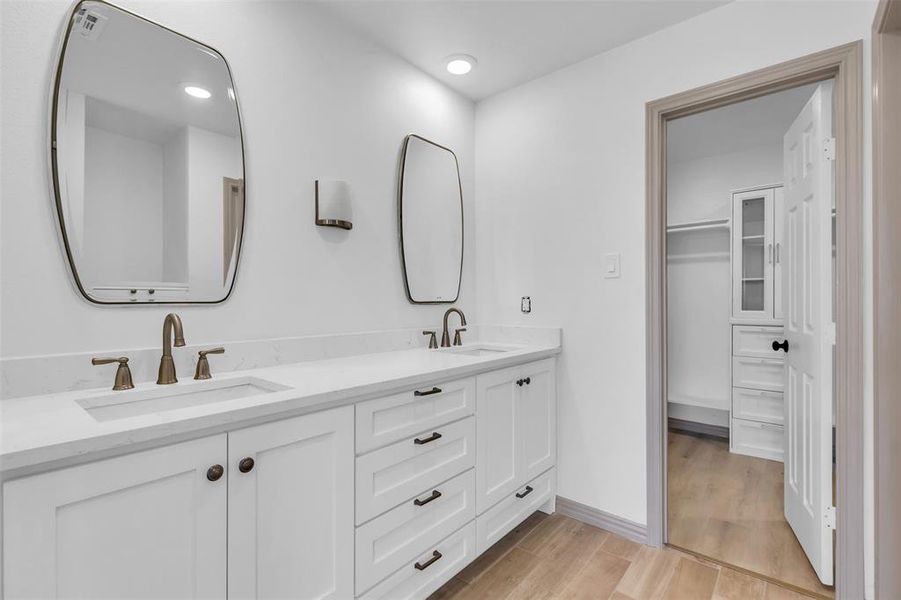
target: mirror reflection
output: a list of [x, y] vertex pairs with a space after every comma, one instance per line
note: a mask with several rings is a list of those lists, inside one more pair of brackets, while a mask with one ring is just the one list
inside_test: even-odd
[[135, 302], [217, 302], [226, 298], [233, 283], [241, 241], [244, 216], [244, 176], [242, 136], [234, 85], [224, 57], [207, 46], [104, 2], [84, 1], [76, 6], [66, 36], [55, 86], [52, 159], [57, 206], [68, 256], [78, 287], [89, 300], [102, 303]]
[[461, 283], [463, 248], [463, 218], [462, 191], [457, 160], [452, 150], [415, 135], [409, 135], [405, 140], [402, 156], [400, 190], [400, 218], [402, 255], [406, 289], [409, 300], [414, 303], [451, 303], [457, 300]]

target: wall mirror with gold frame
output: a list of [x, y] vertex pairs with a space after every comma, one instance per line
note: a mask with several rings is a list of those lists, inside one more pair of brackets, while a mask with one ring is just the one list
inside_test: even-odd
[[462, 189], [456, 156], [452, 150], [412, 133], [405, 138], [402, 152], [399, 181], [399, 203], [401, 250], [406, 293], [410, 302], [417, 304], [453, 303], [458, 299], [462, 275], [464, 224]]
[[75, 6], [66, 26], [55, 77], [51, 107], [51, 165], [56, 207], [65, 251], [76, 286], [87, 299], [96, 303], [214, 303], [226, 300], [234, 284], [244, 227], [245, 189], [243, 136], [235, 87], [226, 59], [215, 49], [104, 1], [84, 0]]

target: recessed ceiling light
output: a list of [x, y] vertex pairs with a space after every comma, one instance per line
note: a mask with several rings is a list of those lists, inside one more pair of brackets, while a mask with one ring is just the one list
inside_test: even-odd
[[194, 85], [185, 85], [184, 88], [185, 93], [193, 97], [201, 99], [208, 99], [212, 96], [211, 92], [204, 88]]
[[472, 56], [463, 54], [451, 55], [445, 59], [448, 72], [455, 75], [463, 75], [469, 73], [474, 68], [478, 61]]

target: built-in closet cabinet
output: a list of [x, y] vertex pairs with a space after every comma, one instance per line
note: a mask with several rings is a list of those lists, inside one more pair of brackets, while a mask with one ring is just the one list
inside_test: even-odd
[[124, 598], [139, 595], [150, 598], [348, 598], [353, 596], [354, 531], [353, 526], [353, 407], [348, 406], [9, 481], [3, 486], [4, 598]]
[[732, 220], [733, 318], [742, 322], [753, 321], [780, 322], [783, 316], [781, 283], [783, 208], [783, 190], [781, 185], [747, 191], [734, 192], [732, 198]]
[[496, 503], [516, 492], [529, 481], [554, 465], [556, 458], [556, 415], [554, 363], [552, 359], [520, 367], [515, 367], [481, 375], [477, 379], [477, 442], [479, 461], [477, 466], [476, 499], [477, 512], [481, 513]]

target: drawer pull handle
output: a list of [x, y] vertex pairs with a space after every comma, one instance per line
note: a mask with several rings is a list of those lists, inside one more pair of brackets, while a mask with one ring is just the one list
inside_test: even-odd
[[418, 499], [418, 498], [414, 500], [414, 505], [419, 506], [423, 506], [441, 497], [442, 496], [441, 492], [437, 490], [433, 490], [432, 494], [424, 500]]
[[254, 458], [247, 457], [242, 459], [239, 463], [238, 468], [241, 473], [246, 473], [250, 472], [253, 468], [255, 464]]
[[440, 559], [442, 558], [442, 554], [437, 550], [432, 552], [432, 557], [427, 561], [423, 563], [415, 562], [414, 566], [416, 569], [421, 571], [424, 570]]
[[414, 396], [417, 397], [427, 396], [440, 393], [442, 392], [442, 389], [438, 387], [433, 387], [429, 390], [423, 391], [418, 390], [414, 391]]
[[528, 385], [532, 382], [530, 377], [526, 377], [518, 380], [517, 379], [516, 384], [521, 387], [523, 384]]
[[514, 494], [517, 498], [521, 499], [525, 497], [535, 490], [530, 486], [526, 486], [525, 490], [521, 493]]
[[426, 438], [414, 438], [414, 444], [419, 445], [423, 445], [432, 442], [441, 438], [443, 436], [437, 432], [433, 432], [432, 435]]
[[772, 343], [772, 347], [773, 351], [777, 351], [781, 349], [787, 354], [789, 350], [789, 343], [787, 339], [780, 343], [774, 340]]

